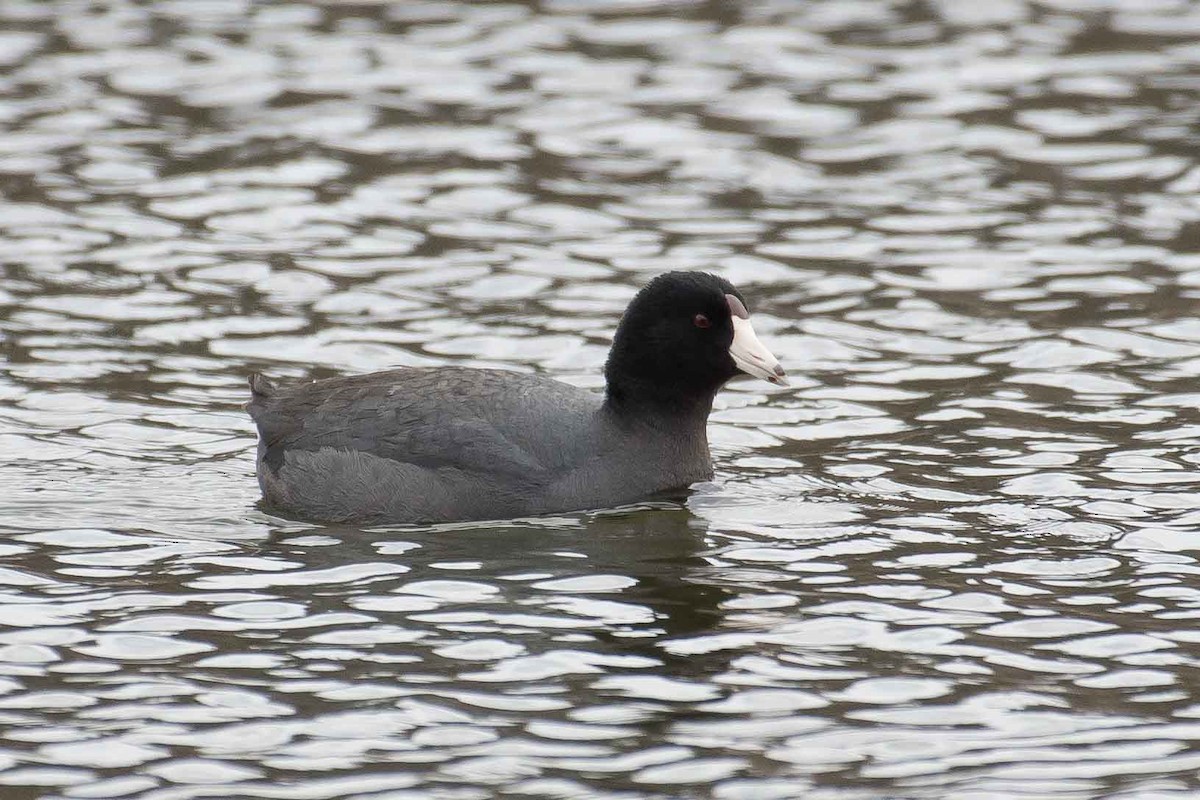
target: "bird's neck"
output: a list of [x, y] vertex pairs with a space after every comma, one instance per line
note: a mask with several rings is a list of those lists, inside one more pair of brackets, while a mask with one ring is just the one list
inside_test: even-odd
[[670, 436], [698, 435], [705, 439], [706, 422], [712, 408], [716, 391], [693, 394], [682, 394], [667, 390], [662, 386], [627, 379], [615, 384], [610, 381], [606, 388], [604, 407], [611, 415], [625, 426], [641, 427], [662, 432]]
[[712, 406], [713, 394], [682, 403], [677, 400], [667, 403], [643, 394], [624, 394], [609, 387], [601, 412], [621, 433], [619, 439], [624, 442], [623, 453], [636, 452], [637, 463], [629, 468], [651, 476], [657, 490], [673, 489], [711, 478], [712, 466], [707, 434], [707, 419]]

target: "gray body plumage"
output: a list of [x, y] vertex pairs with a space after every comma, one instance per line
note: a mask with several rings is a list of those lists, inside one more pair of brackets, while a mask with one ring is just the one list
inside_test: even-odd
[[705, 426], [712, 395], [685, 413], [622, 415], [600, 394], [539, 376], [505, 371], [457, 368], [407, 368], [369, 374], [277, 386], [258, 374], [251, 379], [252, 398], [247, 407], [259, 430], [257, 473], [266, 505], [288, 513], [329, 522], [405, 523], [502, 518], [620, 505], [712, 477]]

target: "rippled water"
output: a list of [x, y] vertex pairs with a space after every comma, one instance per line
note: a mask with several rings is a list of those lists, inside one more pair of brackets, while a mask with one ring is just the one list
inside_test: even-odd
[[[1185, 0], [690, 2], [547, 0], [538, 4], [459, 3], [39, 2], [0, 2], [0, 625], [0, 796], [24, 798], [720, 798], [1169, 798], [1200, 792], [1199, 601], [1200, 322], [1199, 13]], [[256, 509], [252, 426], [241, 410], [248, 372], [317, 377], [411, 364], [505, 365], [595, 387], [614, 321], [639, 282], [667, 268], [715, 269], [744, 288], [761, 334], [796, 378], [792, 390], [740, 381], [721, 397], [711, 430], [719, 475], [681, 507], [669, 505], [494, 524], [364, 531], [286, 523]]]

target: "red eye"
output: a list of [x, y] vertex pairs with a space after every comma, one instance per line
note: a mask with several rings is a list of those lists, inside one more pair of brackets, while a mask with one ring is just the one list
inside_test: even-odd
[[693, 320], [695, 326], [704, 329], [711, 327], [711, 321], [705, 314], [696, 314]]

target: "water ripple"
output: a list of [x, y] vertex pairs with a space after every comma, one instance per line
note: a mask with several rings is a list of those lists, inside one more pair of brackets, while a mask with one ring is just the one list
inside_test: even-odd
[[[1091, 2], [713, 4], [560, 0], [538, 4], [252, 5], [236, 2], [0, 7], [0, 173], [6, 199], [0, 206], [0, 497], [0, 779], [6, 798], [128, 798], [558, 797], [655, 798], [690, 793], [730, 800], [804, 797], [1192, 797], [1198, 790], [1196, 534], [1200, 263], [1190, 242], [1200, 214], [1194, 144], [1198, 14], [1187, 3]], [[795, 379], [790, 390], [736, 381], [719, 397], [710, 428], [718, 475], [679, 502], [505, 523], [368, 531], [291, 524], [255, 509], [252, 427], [240, 409], [250, 371], [304, 378], [406, 365], [455, 363], [539, 371], [594, 389], [620, 310], [648, 275], [676, 268], [718, 270], [743, 288], [761, 331]]]

